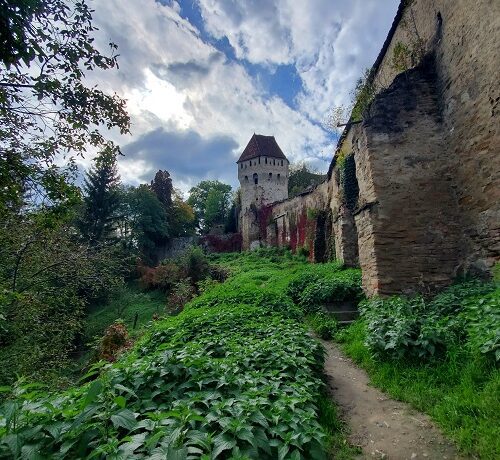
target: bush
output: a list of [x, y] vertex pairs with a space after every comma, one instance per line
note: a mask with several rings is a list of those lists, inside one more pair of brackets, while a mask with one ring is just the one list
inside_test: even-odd
[[307, 312], [319, 311], [325, 304], [339, 302], [349, 301], [358, 302], [362, 297], [361, 280], [360, 275], [358, 270], [346, 270], [329, 279], [320, 279], [308, 285], [299, 296], [299, 305]]
[[311, 273], [306, 273], [299, 276], [291, 281], [288, 285], [286, 292], [288, 296], [292, 299], [294, 303], [299, 304], [300, 301], [300, 297], [307, 286], [311, 285], [319, 279], [318, 275]]
[[361, 313], [366, 322], [367, 330], [366, 345], [378, 355], [396, 359], [405, 357], [414, 358], [428, 358], [434, 356], [442, 356], [450, 346], [467, 343], [473, 350], [499, 358], [500, 334], [500, 301], [499, 288], [495, 288], [494, 283], [482, 283], [478, 281], [469, 281], [450, 287], [430, 301], [425, 301], [422, 297], [418, 296], [412, 298], [394, 297], [387, 299], [372, 299], [363, 303], [361, 307]]
[[182, 257], [180, 260], [180, 264], [184, 271], [187, 278], [190, 278], [194, 284], [206, 278], [210, 275], [210, 267], [208, 259], [200, 247], [192, 246]]
[[167, 309], [175, 313], [180, 312], [189, 301], [194, 297], [195, 293], [195, 289], [192, 284], [190, 279], [186, 278], [176, 283], [167, 299]]
[[336, 332], [338, 328], [338, 324], [335, 318], [330, 314], [323, 312], [319, 312], [317, 313], [311, 314], [306, 317], [306, 322], [318, 336], [325, 340], [331, 340]]
[[103, 339], [102, 337], [98, 351], [98, 358], [110, 362], [114, 362], [120, 354], [131, 346], [131, 343], [127, 329], [125, 325], [122, 321], [118, 320], [106, 329]]

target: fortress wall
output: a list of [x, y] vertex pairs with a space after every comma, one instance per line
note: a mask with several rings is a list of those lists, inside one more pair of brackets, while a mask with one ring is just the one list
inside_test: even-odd
[[355, 216], [356, 225], [359, 232], [359, 254], [365, 292], [369, 295], [388, 295], [401, 292], [432, 291], [447, 285], [455, 277], [462, 250], [461, 239], [462, 231], [456, 199], [451, 186], [447, 162], [441, 160], [445, 148], [442, 121], [438, 105], [437, 79], [432, 55], [417, 68], [408, 71], [396, 78], [389, 88], [379, 93], [370, 110], [370, 117], [353, 130], [353, 148], [357, 177], [360, 191]]
[[[313, 260], [322, 260], [315, 246], [328, 246], [323, 252], [349, 264], [359, 262], [362, 268], [364, 289], [368, 295], [434, 290], [449, 284], [456, 275], [466, 273], [487, 274], [500, 256], [500, 129], [499, 116], [500, 92], [498, 78], [500, 71], [500, 3], [496, 0], [404, 0], [372, 73], [373, 82], [378, 93], [362, 123], [347, 128], [337, 148], [336, 157], [354, 156], [355, 176], [359, 192], [355, 206], [347, 206], [345, 186], [340, 178], [345, 172], [334, 158], [326, 181], [313, 191], [266, 207], [263, 232], [262, 213], [254, 219], [244, 240], [258, 239], [273, 244], [310, 247]], [[407, 72], [394, 64], [402, 55], [408, 58]], [[436, 57], [419, 66], [415, 67], [424, 55]], [[420, 58], [410, 63], [412, 55]]]

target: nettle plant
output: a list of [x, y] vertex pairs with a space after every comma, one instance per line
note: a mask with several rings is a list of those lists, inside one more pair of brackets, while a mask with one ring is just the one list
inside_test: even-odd
[[60, 394], [50, 394], [36, 385], [18, 385], [9, 399], [0, 409], [0, 458], [109, 459], [130, 458], [207, 459], [325, 459], [325, 432], [318, 422], [317, 402], [324, 385], [320, 377], [323, 363], [323, 349], [309, 335], [301, 320], [301, 311], [285, 296], [279, 297], [276, 286], [283, 271], [263, 269], [237, 275], [222, 284], [217, 284], [189, 303], [180, 314], [152, 324], [147, 334], [125, 355], [112, 364], [96, 365], [83, 379], [92, 381]]

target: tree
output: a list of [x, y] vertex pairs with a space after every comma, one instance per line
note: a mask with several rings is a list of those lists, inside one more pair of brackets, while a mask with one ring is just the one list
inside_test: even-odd
[[154, 179], [151, 182], [151, 189], [155, 194], [162, 205], [163, 205], [168, 212], [172, 206], [172, 198], [173, 190], [172, 181], [169, 173], [166, 169], [165, 171], [159, 170], [155, 175]]
[[[110, 43], [111, 54], [107, 57], [94, 47], [92, 34], [96, 30], [92, 23], [92, 11], [83, 0], [5, 0], [0, 3], [0, 47], [0, 210], [17, 209], [26, 201], [33, 204], [48, 206], [73, 200], [75, 191], [67, 186], [75, 171], [74, 155], [85, 153], [89, 146], [98, 150], [114, 146], [102, 135], [101, 128], [118, 128], [122, 134], [129, 131], [129, 118], [125, 111], [125, 101], [115, 95], [106, 94], [94, 86], [85, 86], [85, 72], [117, 67], [116, 45]], [[55, 160], [68, 159], [64, 166], [56, 166]]]
[[157, 261], [158, 255], [157, 250], [167, 242], [169, 236], [167, 215], [163, 206], [156, 196], [147, 185], [143, 184], [131, 191], [132, 231], [133, 238], [142, 257], [146, 263], [154, 265]]
[[295, 165], [291, 165], [289, 174], [288, 187], [289, 198], [301, 193], [310, 187], [313, 187], [319, 184], [325, 180], [326, 176], [314, 171], [307, 163], [303, 162]]
[[188, 204], [194, 209], [196, 221], [196, 225], [199, 231], [203, 233], [207, 233], [213, 225], [224, 224], [229, 211], [231, 200], [231, 186], [220, 182], [216, 180], [214, 181], [207, 180], [201, 182], [196, 186], [191, 188], [189, 192]]
[[117, 172], [116, 155], [116, 150], [107, 148], [96, 157], [94, 165], [86, 176], [84, 186], [84, 208], [80, 226], [83, 235], [91, 242], [95, 244], [102, 241], [111, 239], [116, 229], [117, 213], [119, 206], [119, 194], [118, 189], [120, 185], [120, 179]]
[[171, 210], [169, 227], [171, 236], [174, 237], [195, 235], [195, 214], [193, 208], [186, 202], [182, 198], [179, 192], [174, 192], [174, 198]]

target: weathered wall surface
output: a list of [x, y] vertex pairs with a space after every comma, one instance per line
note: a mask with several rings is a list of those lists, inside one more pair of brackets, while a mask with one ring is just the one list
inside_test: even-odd
[[499, 118], [500, 96], [500, 2], [496, 0], [405, 0], [401, 5], [392, 28], [372, 71], [371, 80], [378, 94], [363, 117], [363, 122], [347, 128], [340, 141], [326, 181], [310, 193], [255, 210], [253, 224], [243, 230], [244, 248], [253, 242], [308, 247], [314, 260], [321, 260], [320, 251], [352, 265], [358, 262], [362, 266], [364, 289], [370, 295], [433, 290], [450, 283], [456, 275], [469, 272], [486, 274], [500, 257], [500, 127]]
[[[245, 211], [251, 207], [258, 207], [288, 198], [288, 161], [286, 160], [262, 156], [238, 163], [238, 178], [241, 186], [242, 210]], [[258, 182], [256, 185], [253, 177], [256, 177]]]
[[430, 55], [420, 66], [397, 77], [389, 88], [381, 92], [370, 109], [370, 118], [353, 129], [353, 149], [359, 188], [359, 195], [355, 219], [359, 236], [359, 255], [365, 291], [368, 295], [433, 290], [449, 283], [456, 273], [462, 253], [461, 240], [462, 230], [457, 202], [449, 180], [447, 162], [441, 158], [445, 149], [442, 121], [438, 105], [437, 78], [433, 59]]

